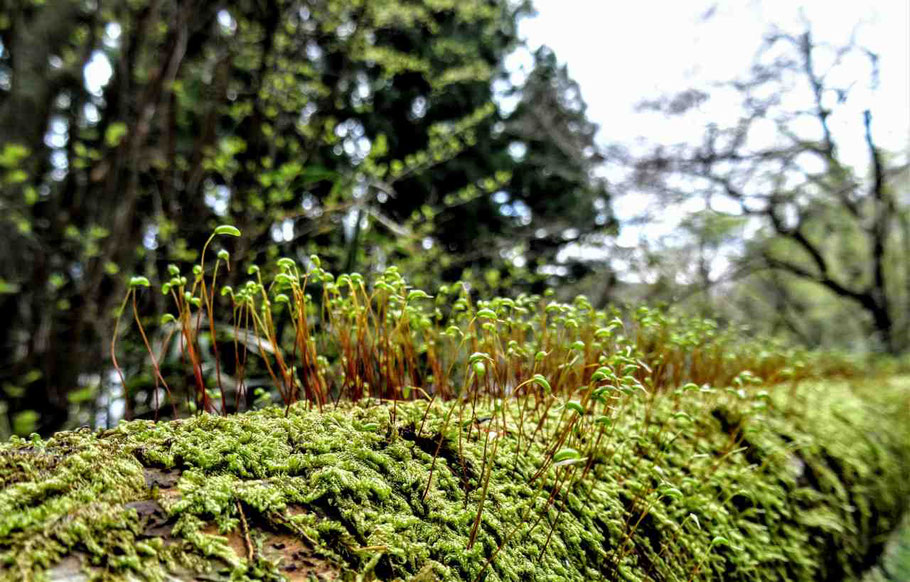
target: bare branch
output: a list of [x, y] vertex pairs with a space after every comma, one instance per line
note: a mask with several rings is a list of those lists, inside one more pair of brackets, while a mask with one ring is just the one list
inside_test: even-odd
[[858, 292], [847, 288], [838, 282], [825, 275], [819, 275], [797, 264], [779, 259], [766, 252], [763, 256], [765, 260], [771, 267], [788, 273], [808, 281], [816, 283], [823, 286], [841, 297], [853, 300], [865, 308], [874, 307], [875, 303], [874, 298], [867, 292]]
[[873, 140], [871, 128], [872, 113], [868, 109], [864, 113], [865, 139], [869, 150], [873, 175], [870, 196], [874, 203], [875, 207], [872, 225], [870, 232], [872, 240], [872, 251], [874, 284], [879, 296], [879, 304], [886, 312], [889, 308], [886, 291], [885, 256], [885, 246], [888, 235], [888, 226], [891, 221], [886, 191], [883, 166], [880, 153]]

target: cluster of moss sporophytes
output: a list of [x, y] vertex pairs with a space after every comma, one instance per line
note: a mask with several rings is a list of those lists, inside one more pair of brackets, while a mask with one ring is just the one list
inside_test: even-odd
[[[828, 354], [822, 357], [763, 338], [749, 338], [739, 329], [721, 329], [711, 320], [686, 317], [651, 308], [598, 310], [583, 295], [566, 304], [553, 299], [552, 293], [477, 300], [466, 283], [440, 286], [433, 294], [411, 287], [395, 266], [369, 281], [357, 272], [336, 277], [322, 268], [319, 258], [311, 255], [304, 264], [282, 257], [267, 269], [252, 264], [247, 270], [250, 279], [235, 288], [219, 284], [218, 277], [230, 268], [230, 255], [223, 249], [207, 262], [206, 252], [216, 235], [240, 236], [235, 226], [217, 227], [188, 278], [173, 264], [160, 290], [172, 300], [173, 312], [159, 315], [157, 340], [149, 340], [137, 302], [137, 294], [151, 285], [147, 277], [133, 277], [119, 312], [110, 352], [125, 389], [130, 385], [117, 361], [117, 340], [122, 331], [120, 321], [128, 306], [147, 352], [157, 396], [163, 389], [165, 402], [155, 401], [154, 406], [176, 416], [178, 409], [225, 413], [250, 407], [249, 376], [256, 373], [255, 385], [270, 384], [270, 394], [286, 405], [302, 400], [319, 408], [330, 402], [363, 400], [500, 399], [506, 405], [524, 395], [556, 405], [584, 400], [585, 411], [611, 391], [649, 393], [687, 384], [725, 386], [757, 379], [772, 384], [857, 372], [851, 361]], [[176, 379], [193, 378], [188, 388], [175, 395], [162, 361], [176, 352], [181, 365]]]
[[[583, 296], [564, 304], [545, 294], [478, 301], [464, 284], [444, 286], [432, 294], [411, 287], [394, 267], [371, 283], [358, 273], [332, 277], [313, 256], [303, 266], [285, 257], [269, 270], [250, 267], [250, 280], [235, 288], [218, 286], [219, 270], [230, 266], [226, 250], [206, 264], [207, 244], [190, 280], [174, 265], [161, 288], [175, 306], [149, 334], [136, 297], [151, 281], [135, 276], [123, 301], [110, 350], [125, 388], [130, 383], [116, 359], [120, 319], [128, 307], [147, 351], [160, 412], [187, 418], [165, 422], [131, 421], [109, 431], [62, 433], [47, 441], [15, 439], [0, 448], [0, 561], [11, 578], [34, 576], [75, 554], [95, 577], [130, 575], [160, 580], [175, 572], [201, 572], [238, 579], [305, 575], [364, 580], [840, 580], [857, 574], [903, 509], [910, 444], [907, 383], [881, 384], [873, 395], [859, 395], [847, 384], [829, 377], [857, 372], [845, 359], [810, 355], [707, 322], [646, 309], [598, 311]], [[264, 379], [273, 389], [252, 400], [249, 391]], [[240, 235], [235, 228], [223, 225], [214, 235]], [[276, 398], [283, 406], [258, 406]]]

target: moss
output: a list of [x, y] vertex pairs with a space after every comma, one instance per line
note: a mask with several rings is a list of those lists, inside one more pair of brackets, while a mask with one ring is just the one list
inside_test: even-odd
[[[707, 391], [629, 400], [612, 435], [602, 443], [588, 476], [554, 490], [555, 469], [534, 480], [561, 411], [554, 410], [526, 451], [516, 452], [518, 425], [512, 420], [491, 454], [484, 421], [470, 425], [459, 435], [458, 422], [444, 423], [451, 404], [434, 403], [421, 429], [425, 403], [398, 403], [394, 428], [388, 405], [347, 406], [316, 412], [301, 405], [224, 417], [206, 415], [165, 423], [134, 421], [105, 432], [75, 431], [29, 442], [17, 439], [0, 446], [0, 579], [36, 579], [67, 557], [76, 556], [91, 578], [160, 580], [203, 572], [224, 579], [306, 578], [515, 581], [520, 580], [832, 580], [856, 578], [898, 522], [908, 493], [910, 442], [907, 419], [907, 381], [860, 393], [842, 382], [802, 386], [794, 400], [775, 392], [768, 405], [761, 394]], [[481, 496], [484, 502], [474, 544], [469, 543]], [[475, 413], [480, 420], [495, 413], [483, 405]], [[522, 429], [525, 444], [536, 425], [530, 423]], [[483, 496], [484, 474], [490, 481]]]
[[882, 558], [876, 566], [869, 571], [863, 579], [863, 582], [897, 582], [910, 579], [910, 516], [906, 516], [903, 524], [891, 537]]

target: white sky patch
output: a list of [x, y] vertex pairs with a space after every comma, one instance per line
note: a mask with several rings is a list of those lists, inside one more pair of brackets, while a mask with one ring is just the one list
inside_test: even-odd
[[290, 219], [285, 219], [277, 223], [274, 223], [271, 227], [271, 235], [274, 241], [279, 243], [292, 241], [294, 237], [294, 221]]
[[111, 22], [105, 26], [105, 32], [102, 43], [108, 48], [113, 50], [119, 48], [122, 29], [119, 23], [115, 22]]
[[236, 29], [237, 24], [228, 10], [223, 9], [218, 12], [216, 17], [219, 24], [225, 31], [232, 34]]
[[113, 70], [110, 62], [107, 56], [101, 50], [95, 50], [92, 54], [84, 69], [84, 80], [86, 89], [93, 95], [100, 97], [104, 88], [109, 82], [113, 74]]
[[[694, 142], [701, 138], [706, 121], [731, 122], [740, 113], [738, 97], [733, 93], [713, 93], [706, 107], [695, 115], [668, 118], [660, 113], [634, 111], [640, 101], [691, 88], [729, 80], [746, 74], [765, 33], [775, 24], [787, 30], [801, 30], [800, 10], [811, 23], [816, 41], [844, 44], [855, 30], [857, 44], [880, 54], [880, 88], [874, 95], [865, 90], [866, 64], [860, 61], [846, 66], [842, 72], [858, 80], [847, 108], [830, 119], [836, 137], [844, 135], [842, 153], [851, 163], [864, 164], [867, 156], [862, 138], [862, 110], [870, 106], [875, 114], [873, 129], [880, 146], [893, 151], [906, 150], [910, 136], [910, 4], [904, 0], [882, 0], [859, 3], [832, 3], [824, 0], [786, 1], [669, 2], [662, 0], [641, 0], [624, 4], [599, 0], [535, 0], [538, 16], [524, 20], [519, 30], [533, 51], [544, 43], [554, 49], [580, 87], [588, 106], [588, 117], [601, 127], [597, 138], [602, 144], [617, 143], [637, 151], [636, 144]], [[615, 210], [623, 221], [641, 211], [647, 200], [617, 202]], [[526, 55], [516, 55], [507, 63], [517, 70], [528, 66]], [[702, 19], [709, 10], [715, 11], [712, 18]]]
[[204, 200], [205, 204], [211, 208], [216, 215], [221, 216], [226, 216], [228, 211], [231, 198], [231, 189], [224, 185], [219, 185], [207, 184], [205, 189]]
[[[783, 1], [668, 2], [664, 0], [641, 0], [624, 4], [599, 0], [535, 0], [538, 16], [522, 21], [520, 32], [533, 50], [544, 44], [553, 48], [574, 79], [580, 84], [590, 118], [601, 125], [600, 141], [630, 143], [642, 138], [666, 143], [700, 136], [702, 127], [690, 123], [668, 128], [664, 115], [634, 112], [637, 102], [712, 82], [726, 81], [746, 73], [765, 32], [775, 23], [789, 30], [801, 30], [800, 9], [811, 22], [816, 40], [837, 43], [846, 42], [855, 28], [857, 43], [881, 55], [881, 86], [873, 102], [882, 117], [875, 128], [884, 147], [895, 149], [906, 148], [910, 124], [910, 4], [904, 0], [881, 0], [857, 3], [833, 3], [823, 0]], [[712, 119], [738, 113], [737, 102], [719, 104], [712, 97], [710, 114]], [[507, 64], [527, 66], [522, 55]], [[714, 17], [702, 21], [702, 16], [715, 5]]]

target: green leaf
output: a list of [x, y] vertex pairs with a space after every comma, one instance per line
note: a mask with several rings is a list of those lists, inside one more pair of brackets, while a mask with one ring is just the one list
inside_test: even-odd
[[125, 123], [121, 122], [116, 122], [109, 125], [106, 130], [104, 138], [105, 144], [109, 147], [114, 147], [120, 144], [122, 140], [127, 134], [127, 127]]
[[488, 319], [494, 320], [497, 319], [496, 313], [490, 309], [482, 309], [477, 312], [477, 318]]
[[321, 166], [307, 166], [300, 174], [304, 184], [308, 185], [322, 181], [328, 181], [338, 178], [338, 173]]
[[572, 400], [565, 404], [565, 408], [573, 411], [582, 416], [584, 415], [585, 411], [584, 407], [581, 405], [579, 401]]
[[685, 420], [689, 422], [694, 422], [694, 421], [690, 415], [686, 413], [682, 412], [678, 412], [673, 414], [673, 418], [676, 419], [681, 420]]
[[29, 149], [20, 144], [14, 143], [9, 144], [5, 144], [4, 147], [0, 152], [0, 167], [11, 168], [17, 165], [29, 155]]
[[671, 487], [665, 487], [660, 490], [660, 495], [663, 497], [669, 497], [675, 500], [681, 499], [683, 497], [683, 493], [679, 489]]
[[416, 289], [410, 291], [407, 296], [408, 302], [419, 299], [428, 299], [433, 297], [422, 290]]
[[554, 463], [561, 463], [565, 461], [575, 461], [580, 459], [581, 455], [577, 450], [570, 448], [563, 448], [556, 453], [553, 457]]
[[31, 410], [25, 410], [14, 414], [12, 421], [12, 429], [15, 434], [22, 436], [27, 435], [35, 430], [39, 416], [38, 412]]
[[67, 396], [68, 401], [73, 404], [88, 402], [94, 398], [94, 391], [91, 385], [71, 392]]
[[540, 374], [536, 374], [531, 378], [531, 382], [538, 384], [541, 387], [548, 393], [552, 391], [550, 384], [546, 378]]
[[230, 225], [222, 225], [217, 227], [214, 231], [214, 235], [225, 235], [237, 237], [241, 237], [241, 231], [234, 226]]
[[600, 328], [594, 334], [595, 338], [599, 340], [603, 340], [609, 338], [612, 334], [612, 328]]
[[18, 284], [9, 282], [3, 279], [0, 279], [0, 295], [10, 294], [14, 294], [19, 292], [20, 287]]

